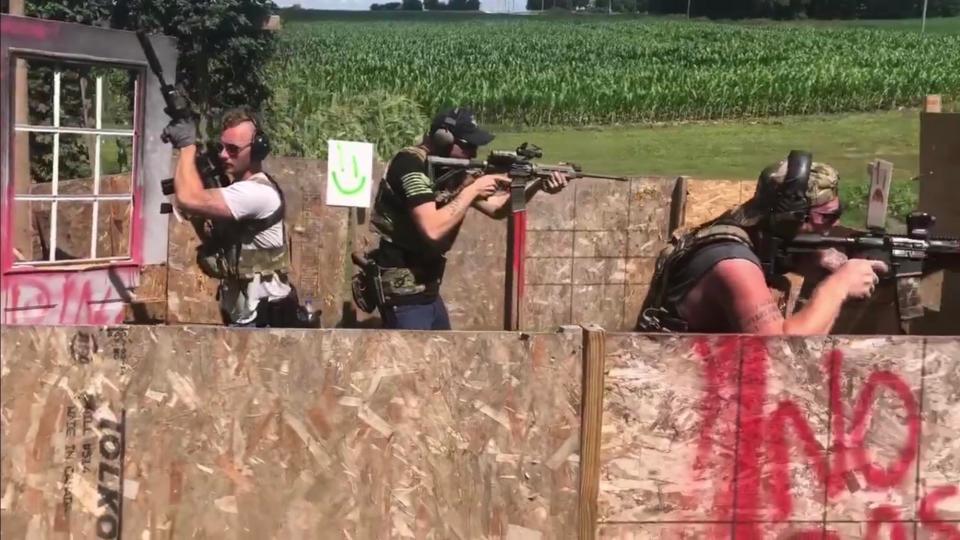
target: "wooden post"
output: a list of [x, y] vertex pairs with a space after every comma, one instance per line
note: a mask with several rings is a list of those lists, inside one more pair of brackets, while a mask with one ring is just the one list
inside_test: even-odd
[[524, 177], [512, 180], [510, 195], [511, 214], [508, 219], [507, 236], [506, 278], [504, 326], [506, 331], [518, 331], [523, 329], [523, 322], [522, 318], [525, 277], [526, 210], [525, 181]]
[[683, 226], [685, 222], [685, 213], [687, 198], [687, 190], [689, 178], [685, 176], [681, 176], [676, 179], [671, 198], [668, 232], [668, 237], [674, 233], [678, 228]]
[[[12, 212], [12, 226], [11, 237], [15, 251], [14, 256], [15, 261], [20, 258], [18, 253], [28, 260], [33, 258], [32, 223], [32, 205], [28, 203], [15, 204], [8, 210]], [[15, 194], [29, 194], [31, 182], [29, 138], [26, 133], [20, 134], [11, 130], [13, 175], [12, 180]], [[28, 122], [28, 77], [26, 60], [17, 59], [14, 68], [14, 106], [13, 115], [15, 124], [24, 124]], [[25, 0], [11, 0], [9, 4], [9, 15], [25, 16]]]
[[[893, 163], [877, 159], [868, 164], [867, 171], [871, 181], [868, 191], [866, 226], [868, 230], [885, 230], [892, 176]], [[897, 219], [905, 219], [905, 216], [897, 216]]]
[[581, 408], [582, 418], [580, 440], [579, 530], [579, 540], [591, 540], [595, 538], [600, 474], [600, 448], [602, 428], [605, 350], [605, 331], [600, 327], [592, 325], [584, 328], [582, 401]]

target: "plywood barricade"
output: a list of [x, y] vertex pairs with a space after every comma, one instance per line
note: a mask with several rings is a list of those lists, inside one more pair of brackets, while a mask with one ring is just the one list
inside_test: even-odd
[[616, 333], [570, 327], [545, 333], [361, 331], [357, 330], [269, 331], [191, 327], [2, 328], [2, 458], [0, 464], [0, 530], [4, 538], [214, 538], [500, 538], [895, 539], [956, 539], [960, 534], [960, 339], [904, 336], [777, 338]]
[[144, 538], [575, 538], [578, 467], [581, 336], [579, 328], [533, 335], [466, 332], [438, 333], [359, 331], [250, 331], [192, 327], [2, 328], [2, 538], [6, 538]]
[[952, 539], [960, 538], [960, 465], [957, 442], [960, 438], [960, 341], [954, 338], [883, 337], [763, 338], [703, 336], [664, 337], [617, 333], [607, 338], [597, 537], [613, 539], [819, 539], [823, 540]]

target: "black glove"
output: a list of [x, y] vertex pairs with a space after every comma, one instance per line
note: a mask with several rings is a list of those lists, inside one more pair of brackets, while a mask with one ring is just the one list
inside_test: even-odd
[[164, 129], [161, 135], [161, 140], [166, 143], [168, 142], [172, 144], [174, 148], [179, 149], [196, 144], [196, 124], [191, 120], [182, 118], [171, 121]]

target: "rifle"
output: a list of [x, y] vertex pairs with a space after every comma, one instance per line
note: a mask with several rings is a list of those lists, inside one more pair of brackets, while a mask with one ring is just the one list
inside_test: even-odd
[[[504, 174], [510, 178], [510, 215], [508, 223], [504, 325], [507, 331], [518, 331], [524, 326], [521, 321], [523, 290], [525, 275], [526, 210], [526, 187], [529, 182], [549, 178], [553, 172], [561, 172], [572, 178], [586, 177], [626, 181], [626, 177], [584, 173], [577, 164], [539, 165], [532, 160], [543, 157], [540, 147], [524, 142], [515, 152], [492, 151], [486, 160], [474, 160], [428, 156], [428, 174], [438, 189], [437, 204], [442, 204], [456, 195], [456, 190], [445, 190], [444, 186], [460, 173], [487, 174]], [[448, 168], [438, 179], [436, 173], [439, 168]]]
[[[161, 64], [145, 31], [139, 30], [136, 34], [149, 66], [159, 82], [161, 95], [166, 105], [164, 111], [172, 120], [185, 119], [191, 120], [196, 116], [189, 101], [182, 92], [165, 80]], [[201, 177], [205, 189], [218, 188], [224, 186], [225, 174], [222, 164], [217, 156], [219, 152], [213, 142], [206, 142], [196, 154], [196, 165]], [[161, 181], [162, 192], [166, 197], [174, 194], [174, 186], [172, 177]], [[164, 202], [161, 206], [161, 213], [170, 213], [172, 206]], [[160, 136], [164, 142], [168, 142], [165, 136]]]
[[[430, 177], [441, 190], [456, 173], [466, 172], [474, 174], [504, 174], [516, 183], [524, 185], [535, 180], [549, 178], [553, 172], [562, 172], [570, 178], [581, 178], [585, 177], [623, 181], [627, 181], [627, 177], [587, 173], [583, 173], [581, 166], [574, 164], [542, 165], [532, 160], [542, 158], [542, 149], [535, 145], [525, 142], [514, 151], [491, 151], [486, 160], [452, 158], [429, 156], [427, 160]], [[437, 173], [443, 169], [447, 169], [438, 178]], [[441, 203], [446, 201], [437, 200]]]
[[773, 238], [762, 263], [768, 276], [783, 273], [783, 269], [790, 267], [790, 259], [796, 255], [807, 254], [834, 247], [849, 257], [882, 261], [890, 268], [887, 274], [880, 276], [882, 282], [894, 281], [897, 287], [899, 316], [902, 323], [923, 315], [923, 308], [920, 302], [918, 287], [920, 277], [944, 269], [960, 269], [960, 238], [931, 237], [930, 232], [936, 221], [935, 216], [922, 212], [913, 212], [907, 218], [907, 235], [887, 234], [882, 228], [847, 236], [827, 236], [815, 234], [800, 234], [790, 239]]

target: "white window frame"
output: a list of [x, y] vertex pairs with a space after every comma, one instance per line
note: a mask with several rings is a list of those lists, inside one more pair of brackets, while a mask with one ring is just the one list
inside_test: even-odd
[[[53, 133], [53, 156], [50, 194], [13, 194], [13, 202], [51, 202], [49, 236], [49, 258], [44, 261], [14, 261], [14, 267], [128, 261], [132, 260], [133, 252], [134, 201], [133, 192], [135, 188], [134, 171], [139, 150], [135, 129], [102, 129], [103, 76], [96, 77], [95, 128], [65, 127], [60, 125], [61, 69], [54, 69], [53, 112], [53, 126], [25, 124], [14, 124], [14, 134], [27, 133]], [[93, 194], [59, 196], [59, 156], [60, 138], [62, 134], [95, 135], [93, 174]], [[89, 258], [57, 260], [58, 202], [92, 202], [92, 219]], [[125, 194], [100, 194], [101, 165], [100, 160], [102, 136], [129, 137], [134, 158], [131, 168], [130, 191]], [[129, 226], [127, 232], [127, 254], [122, 256], [97, 257], [99, 206], [101, 201], [126, 201], [129, 206]], [[133, 111], [132, 126], [138, 126], [140, 109], [137, 105], [142, 74], [137, 73], [132, 94]], [[57, 57], [18, 57], [15, 61], [41, 60], [58, 61]], [[131, 69], [121, 64], [114, 64], [71, 62], [90, 66], [99, 65]], [[14, 213], [19, 208], [14, 204]], [[15, 160], [24, 156], [14, 156]]]

